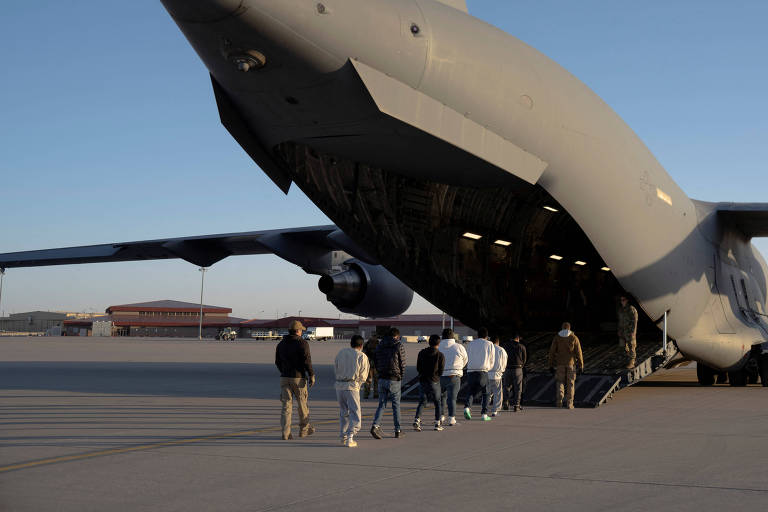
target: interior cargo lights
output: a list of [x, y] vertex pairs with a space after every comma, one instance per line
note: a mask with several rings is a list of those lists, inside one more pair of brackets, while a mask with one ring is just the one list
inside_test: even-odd
[[553, 212], [558, 212], [559, 210], [550, 206], [544, 206], [543, 208], [546, 210]]
[[473, 233], [469, 232], [465, 232], [462, 236], [466, 238], [474, 240], [478, 240], [482, 238], [482, 235], [480, 235]]
[[507, 246], [511, 245], [511, 242], [499, 239], [494, 241], [494, 244], [501, 246], [507, 247]]
[[600, 269], [607, 272], [611, 270], [609, 267], [605, 266]]
[[574, 262], [576, 265], [582, 266], [586, 265], [586, 262], [579, 260], [578, 260]]
[[558, 261], [563, 259], [563, 257], [555, 254], [553, 254], [548, 258]]

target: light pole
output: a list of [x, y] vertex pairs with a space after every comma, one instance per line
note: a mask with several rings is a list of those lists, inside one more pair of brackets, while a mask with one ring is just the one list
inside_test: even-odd
[[5, 273], [5, 269], [4, 268], [0, 268], [0, 317], [2, 317], [2, 299], [3, 281]]
[[301, 315], [302, 309], [301, 311], [299, 308], [298, 312], [298, 316], [300, 319]]
[[199, 270], [201, 273], [201, 283], [200, 304], [199, 327], [199, 340], [202, 340], [202, 334], [203, 312], [203, 301], [204, 279], [205, 273], [208, 269], [205, 267], [200, 267]]

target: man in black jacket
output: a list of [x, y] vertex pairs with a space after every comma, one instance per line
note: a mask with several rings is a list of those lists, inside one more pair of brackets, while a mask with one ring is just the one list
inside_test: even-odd
[[521, 411], [521, 405], [523, 378], [524, 367], [527, 361], [527, 354], [526, 347], [520, 341], [521, 339], [519, 335], [515, 335], [512, 339], [504, 345], [506, 351], [508, 356], [506, 369], [503, 377], [504, 381], [504, 392], [503, 409], [508, 410], [510, 406], [510, 395], [512, 403], [515, 412]]
[[429, 339], [429, 347], [425, 348], [419, 352], [417, 360], [417, 368], [419, 376], [420, 390], [419, 403], [416, 410], [413, 426], [415, 431], [421, 431], [421, 412], [427, 402], [428, 397], [431, 399], [435, 407], [435, 418], [434, 431], [440, 431], [444, 430], [441, 424], [441, 395], [440, 378], [443, 372], [445, 365], [445, 357], [438, 349], [441, 339], [439, 335], [432, 335]]
[[400, 331], [396, 328], [391, 328], [388, 335], [376, 346], [375, 361], [378, 377], [379, 403], [374, 418], [371, 433], [374, 438], [379, 439], [383, 437], [381, 432], [380, 421], [382, 413], [388, 399], [391, 399], [396, 439], [402, 437], [402, 432], [400, 426], [400, 412], [401, 382], [405, 376], [406, 358], [405, 349], [400, 340]]
[[291, 432], [292, 400], [294, 396], [297, 402], [300, 424], [299, 437], [309, 436], [314, 433], [314, 428], [309, 422], [309, 412], [307, 403], [308, 393], [308, 387], [312, 387], [315, 382], [315, 377], [308, 343], [301, 336], [305, 329], [301, 322], [294, 320], [289, 324], [289, 334], [283, 337], [276, 347], [275, 363], [280, 372], [281, 377], [280, 382], [282, 409], [281, 416], [282, 440], [293, 439]]

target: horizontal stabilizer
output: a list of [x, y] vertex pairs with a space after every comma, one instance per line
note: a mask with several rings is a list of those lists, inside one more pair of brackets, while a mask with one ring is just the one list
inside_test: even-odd
[[722, 203], [717, 206], [717, 212], [719, 217], [727, 224], [740, 231], [748, 237], [768, 237], [768, 203]]

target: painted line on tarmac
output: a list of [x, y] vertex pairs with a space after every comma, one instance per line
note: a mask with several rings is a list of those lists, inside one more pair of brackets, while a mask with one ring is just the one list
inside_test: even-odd
[[[175, 439], [153, 443], [103, 450], [87, 452], [24, 462], [4, 466], [0, 466], [0, 473], [8, 472], [48, 465], [128, 453], [197, 443], [251, 435], [275, 431], [281, 431], [281, 427], [276, 426], [244, 431], [234, 432], [189, 438]], [[314, 423], [318, 425], [328, 424], [339, 420], [328, 420]]]
[[[188, 438], [174, 439], [158, 442], [97, 451], [83, 452], [75, 454], [17, 463], [0, 467], [0, 474], [15, 471], [37, 467], [77, 461], [114, 455], [192, 444], [208, 441], [225, 439], [246, 436], [268, 432], [282, 431], [280, 426], [276, 426], [244, 431], [233, 432]], [[326, 425], [339, 422], [337, 418], [312, 423], [315, 425]], [[372, 419], [373, 414], [361, 415], [361, 419]], [[409, 410], [400, 409], [404, 412]]]

